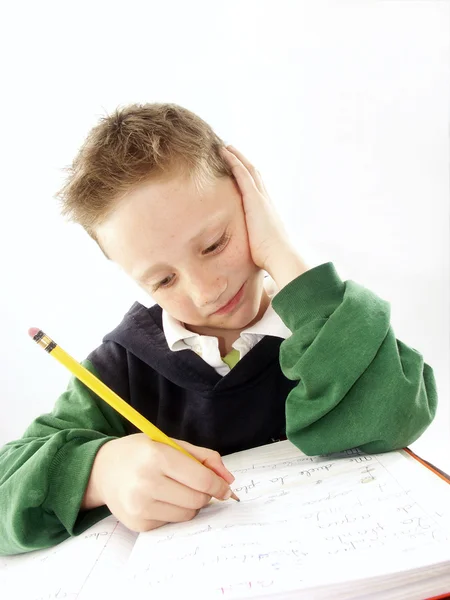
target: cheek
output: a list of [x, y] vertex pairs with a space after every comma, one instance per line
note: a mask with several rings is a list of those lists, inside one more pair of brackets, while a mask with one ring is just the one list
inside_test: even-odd
[[246, 266], [253, 264], [247, 237], [246, 235], [241, 235], [239, 238], [233, 237], [230, 242], [223, 257], [223, 265], [230, 268], [234, 268]]
[[164, 310], [175, 318], [183, 322], [192, 322], [194, 325], [196, 312], [189, 297], [182, 293], [176, 292], [172, 290], [171, 293], [167, 292], [162, 294], [155, 294], [153, 298], [155, 302], [161, 306]]
[[186, 296], [178, 291], [172, 290], [168, 291], [158, 294], [159, 297], [155, 299], [161, 307], [171, 314], [179, 313], [181, 311], [186, 308], [187, 302]]

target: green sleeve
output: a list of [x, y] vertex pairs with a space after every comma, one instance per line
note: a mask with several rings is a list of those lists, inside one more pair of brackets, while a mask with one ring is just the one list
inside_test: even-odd
[[[110, 513], [105, 506], [89, 511], [80, 512], [80, 507], [89, 478], [95, 456], [100, 447], [109, 440], [126, 435], [125, 424], [121, 416], [91, 392], [78, 379], [72, 378], [67, 389], [59, 398], [52, 413], [40, 416], [27, 429], [22, 439], [9, 443], [0, 449], [0, 554], [15, 554], [55, 545], [71, 535], [77, 535]], [[97, 375], [90, 362], [86, 361], [82, 365]]]
[[326, 263], [308, 271], [291, 282], [274, 297], [272, 305], [292, 333], [280, 346], [280, 365], [286, 377], [298, 383], [288, 396], [286, 402], [287, 437], [306, 454], [313, 455], [359, 447], [364, 451], [374, 453], [397, 449], [411, 444], [424, 432], [435, 416], [437, 403], [437, 393], [432, 369], [425, 363], [420, 353], [396, 339], [390, 323], [390, 305], [368, 290], [352, 281], [341, 282], [332, 263]]

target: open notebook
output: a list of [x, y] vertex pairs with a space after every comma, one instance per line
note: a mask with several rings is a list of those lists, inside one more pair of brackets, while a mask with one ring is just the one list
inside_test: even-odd
[[223, 460], [236, 477], [233, 487], [242, 502], [212, 502], [190, 522], [170, 525], [139, 535], [129, 531], [110, 516], [78, 537], [66, 541], [52, 549], [15, 557], [0, 557], [0, 597], [10, 600], [41, 600], [178, 599], [294, 598], [299, 599], [423, 599], [450, 593], [450, 485], [404, 450], [369, 456], [357, 450], [308, 458], [287, 441], [230, 455]]

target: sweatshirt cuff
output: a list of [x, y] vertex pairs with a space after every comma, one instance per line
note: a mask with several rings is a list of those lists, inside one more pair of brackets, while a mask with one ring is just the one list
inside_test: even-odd
[[285, 286], [272, 300], [272, 306], [288, 328], [293, 332], [305, 324], [317, 318], [328, 318], [342, 301], [344, 295], [345, 285], [337, 273], [333, 264], [328, 262], [308, 270]]
[[89, 479], [95, 457], [102, 444], [117, 438], [104, 436], [100, 439], [88, 440], [84, 438], [76, 438], [66, 442], [55, 456], [50, 471], [48, 495], [44, 504], [46, 509], [54, 513], [70, 535], [76, 535], [98, 520], [98, 516], [91, 514], [92, 518], [82, 518], [83, 524], [80, 528], [80, 518], [91, 513], [97, 513], [99, 509], [80, 514], [80, 508]]

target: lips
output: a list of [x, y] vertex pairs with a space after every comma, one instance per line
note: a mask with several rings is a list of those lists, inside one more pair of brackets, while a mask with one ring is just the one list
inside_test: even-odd
[[243, 291], [245, 283], [244, 283], [233, 298], [224, 305], [219, 309], [212, 314], [225, 314], [229, 312], [235, 308], [241, 299], [243, 294]]

